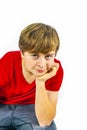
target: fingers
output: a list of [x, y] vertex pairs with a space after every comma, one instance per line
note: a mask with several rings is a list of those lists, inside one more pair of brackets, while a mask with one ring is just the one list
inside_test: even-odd
[[55, 69], [58, 70], [59, 68], [59, 63], [55, 63], [54, 61], [53, 67], [57, 68]]

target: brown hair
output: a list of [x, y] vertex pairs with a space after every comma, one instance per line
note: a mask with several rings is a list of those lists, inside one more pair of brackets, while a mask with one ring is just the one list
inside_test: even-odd
[[58, 48], [59, 50], [59, 45], [60, 43], [57, 31], [52, 27], [48, 25], [41, 23], [34, 23], [29, 25], [23, 29], [20, 35], [19, 42], [19, 47], [22, 52], [25, 52], [26, 51], [38, 53], [38, 52], [43, 53], [44, 53], [44, 54], [49, 52], [51, 51], [55, 51], [57, 54]]

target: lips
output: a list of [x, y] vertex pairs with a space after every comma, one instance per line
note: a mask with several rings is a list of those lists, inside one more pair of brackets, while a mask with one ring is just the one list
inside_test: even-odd
[[40, 73], [46, 72], [45, 71], [45, 70], [36, 70]]

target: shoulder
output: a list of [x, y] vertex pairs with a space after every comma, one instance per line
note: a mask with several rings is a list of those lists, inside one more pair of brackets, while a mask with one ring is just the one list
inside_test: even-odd
[[16, 56], [20, 55], [20, 51], [11, 51], [7, 52], [3, 55], [1, 59], [7, 57]]
[[8, 65], [9, 67], [9, 65], [14, 63], [18, 61], [20, 58], [21, 60], [21, 56], [20, 51], [11, 51], [9, 52], [8, 52], [2, 56], [2, 58], [0, 60], [0, 66], [6, 65], [7, 66]]
[[20, 55], [20, 51], [11, 51], [6, 53], [1, 57], [0, 61], [9, 60], [16, 58], [21, 57]]
[[54, 61], [54, 62], [59, 63], [60, 66], [61, 64], [60, 60], [59, 60], [55, 58]]

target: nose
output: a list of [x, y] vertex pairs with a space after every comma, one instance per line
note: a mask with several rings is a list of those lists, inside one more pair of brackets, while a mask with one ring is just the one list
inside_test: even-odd
[[45, 68], [46, 66], [46, 62], [45, 58], [39, 58], [37, 64], [39, 68]]

